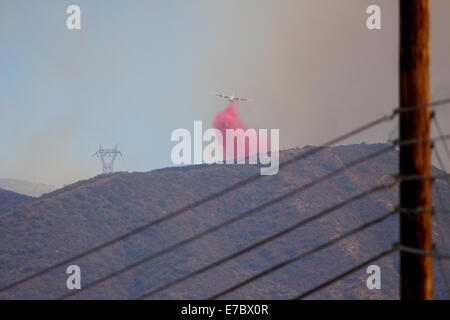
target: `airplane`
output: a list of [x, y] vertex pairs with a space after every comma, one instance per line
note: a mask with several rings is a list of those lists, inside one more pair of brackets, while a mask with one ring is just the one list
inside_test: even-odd
[[216, 94], [216, 96], [226, 99], [230, 102], [237, 101], [246, 101], [250, 99], [246, 98], [242, 98], [234, 96], [234, 92], [233, 95], [229, 96], [220, 94]]

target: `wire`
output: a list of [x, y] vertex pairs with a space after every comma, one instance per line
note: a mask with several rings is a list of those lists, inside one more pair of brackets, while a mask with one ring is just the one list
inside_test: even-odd
[[[441, 226], [442, 220], [440, 220], [440, 216], [438, 213], [436, 216], [437, 220], [438, 232], [440, 234], [446, 248], [448, 247], [448, 243], [445, 237], [446, 233], [440, 228]], [[435, 184], [436, 191], [438, 195], [438, 199], [443, 210], [443, 212], [447, 211], [447, 209], [445, 205], [444, 204], [441, 192], [438, 184]]]
[[[433, 148], [434, 154], [435, 155], [441, 170], [445, 172], [447, 172], [446, 167], [444, 164], [444, 161], [443, 161], [437, 148]], [[435, 121], [435, 124], [438, 129], [439, 133], [438, 133], [441, 138], [446, 136], [442, 136], [442, 132], [439, 127], [437, 121], [436, 117], [433, 117]], [[450, 188], [450, 180], [447, 176], [447, 179], [445, 179], [446, 182], [448, 187]], [[446, 139], [442, 139], [443, 142], [446, 149], [448, 149], [448, 146], [446, 142]], [[449, 155], [449, 161], [450, 159], [450, 153]], [[441, 200], [441, 204], [443, 205], [443, 203]]]
[[[188, 211], [225, 194], [259, 179], [262, 175], [256, 174], [208, 196], [183, 207], [169, 214], [152, 221], [110, 240], [93, 247], [80, 253], [23, 278], [1, 288], [0, 292], [10, 289], [44, 274], [64, 265], [119, 242], [139, 233], [151, 227], [178, 216]], [[419, 105], [415, 107], [403, 108], [395, 109], [392, 114], [383, 116], [362, 126], [336, 138], [331, 140], [324, 144], [290, 159], [280, 164], [279, 170], [291, 164], [318, 152], [334, 144], [347, 139], [353, 136], [384, 122], [392, 120], [398, 113], [413, 111], [414, 109], [440, 106], [449, 103], [450, 99], [435, 101], [425, 105]]]
[[[209, 300], [217, 299], [238, 289], [264, 276], [288, 265], [307, 257], [336, 243], [354, 234], [364, 230], [374, 225], [382, 222], [391, 217], [398, 212], [402, 212], [402, 208], [396, 208], [396, 209], [388, 213], [361, 225], [317, 247], [306, 252], [269, 268], [243, 281], [206, 299]], [[419, 210], [414, 213], [418, 214], [426, 211]], [[447, 283], [447, 279], [444, 279], [446, 283]], [[412, 209], [407, 211], [412, 212]]]
[[[444, 244], [445, 248], [448, 249], [448, 243], [446, 237], [446, 233], [441, 229], [441, 225], [442, 221], [440, 218], [440, 214], [436, 214], [436, 222], [438, 230], [438, 235], [440, 235]], [[439, 258], [437, 260], [440, 271], [447, 289], [447, 295], [450, 296], [450, 284], [443, 266], [442, 260], [443, 259]], [[445, 206], [443, 201], [441, 192], [438, 184], [435, 184], [436, 189], [438, 196], [438, 198], [442, 208], [446, 210], [446, 206]], [[434, 151], [437, 152], [437, 150]]]
[[[162, 287], [160, 287], [144, 294], [139, 297], [138, 298], [138, 299], [142, 299], [158, 292], [174, 285], [179, 282], [186, 280], [188, 278], [198, 274], [207, 271], [202, 269], [201, 270], [203, 271], [196, 270], [195, 274], [191, 274], [184, 277], [176, 280]], [[434, 179], [437, 177], [432, 176], [428, 177], [420, 176], [415, 177], [409, 176], [407, 177], [400, 177], [401, 179], [410, 180]], [[414, 144], [418, 143], [422, 143], [426, 140], [414, 140], [410, 141], [405, 142], [407, 143], [401, 142], [399, 142], [398, 145]], [[442, 135], [438, 138], [432, 140], [435, 141], [440, 139], [445, 141], [445, 140], [450, 138], [450, 135], [443, 137]], [[411, 110], [399, 109], [398, 112], [413, 111]], [[450, 98], [449, 100], [444, 102], [446, 103], [450, 102]], [[438, 106], [438, 102], [433, 105]], [[222, 264], [225, 261], [221, 261]], [[283, 266], [285, 265], [284, 263]]]
[[[70, 292], [56, 299], [62, 299], [79, 293], [84, 290], [88, 289], [95, 285], [97, 285], [113, 277], [123, 273], [131, 269], [135, 268], [144, 263], [146, 263], [158, 257], [176, 249], [186, 244], [212, 233], [215, 231], [245, 218], [256, 212], [260, 211], [264, 209], [312, 187], [317, 184], [329, 179], [350, 168], [364, 162], [376, 157], [392, 149], [392, 146], [388, 146], [359, 159], [353, 161], [336, 170], [308, 183], [298, 187], [282, 195], [244, 212], [233, 218], [193, 236], [144, 258], [141, 259], [134, 263], [83, 286], [83, 289]], [[390, 187], [392, 185], [383, 185], [382, 188]], [[377, 190], [382, 187], [378, 186]]]
[[414, 218], [418, 215], [416, 214], [425, 213], [430, 213], [433, 215], [435, 212], [434, 208], [424, 208], [412, 209], [400, 208], [398, 209], [400, 213], [405, 214], [409, 217], [412, 218]]
[[[433, 118], [434, 123], [436, 128], [437, 128], [438, 134], [440, 137], [444, 137], [443, 131], [440, 126], [436, 115]], [[444, 138], [443, 143], [444, 143], [444, 147], [450, 162], [450, 148], [446, 140]], [[445, 167], [441, 167], [445, 170], [446, 172]]]
[[395, 114], [415, 111], [422, 110], [430, 107], [433, 108], [450, 104], [450, 98], [445, 98], [447, 99], [437, 100], [433, 101], [429, 103], [417, 105], [409, 107], [400, 107], [394, 110]]
[[436, 257], [440, 259], [449, 259], [450, 257], [446, 255], [442, 255], [436, 252], [432, 251], [427, 251], [409, 247], [403, 246], [398, 244], [394, 244], [392, 248], [381, 253], [348, 270], [329, 280], [293, 298], [295, 300], [302, 299], [324, 288], [337, 281], [342, 279], [369, 264], [377, 260], [397, 251], [401, 251], [408, 252], [415, 254], [424, 255], [430, 255]]
[[[150, 261], [158, 257], [176, 249], [188, 243], [196, 240], [246, 217], [255, 212], [259, 211], [302, 191], [320, 182], [328, 179], [346, 169], [360, 163], [368, 160], [391, 149], [392, 145], [365, 157], [352, 162], [352, 163], [346, 165], [342, 168], [328, 174], [310, 183], [293, 190], [290, 192], [243, 213], [231, 219], [198, 234], [157, 252], [151, 255], [141, 259], [134, 263], [118, 270], [94, 281], [84, 286], [82, 290], [72, 291], [64, 295], [57, 298], [58, 299], [63, 299], [77, 294], [94, 286], [104, 282], [127, 271], [137, 267], [142, 264]], [[403, 178], [404, 179], [411, 179], [411, 177]]]
[[394, 247], [390, 249], [385, 251], [384, 251], [369, 259], [348, 270], [329, 280], [303, 293], [293, 298], [292, 300], [297, 300], [302, 299], [324, 288], [337, 281], [342, 279], [351, 274], [357, 271], [367, 265], [375, 261], [391, 254], [399, 250]]
[[358, 227], [351, 230], [325, 243], [306, 252], [289, 259], [265, 270], [237, 284], [208, 298], [208, 300], [216, 299], [238, 289], [243, 286], [277, 270], [307, 257], [336, 243], [354, 234], [364, 230], [374, 225], [382, 222], [391, 217], [398, 212], [398, 210], [394, 210], [390, 212], [368, 222], [363, 224]]
[[398, 139], [392, 141], [390, 142], [394, 145], [401, 146], [413, 145], [417, 144], [432, 143], [440, 141], [445, 141], [450, 139], [450, 135], [444, 135], [433, 138], [427, 139], [411, 139], [402, 141]]
[[450, 174], [445, 174], [441, 175], [431, 175], [427, 176], [421, 175], [394, 175], [392, 176], [400, 179], [403, 181], [413, 181], [432, 180], [446, 179], [444, 178], [450, 177]]
[[440, 253], [435, 250], [429, 251], [411, 247], [401, 245], [397, 245], [397, 248], [401, 251], [409, 253], [418, 255], [422, 255], [436, 257], [436, 258], [449, 260], [450, 259], [450, 255]]
[[[73, 261], [84, 257], [97, 251], [105, 248], [146, 230], [151, 227], [178, 216], [201, 205], [217, 198], [261, 178], [263, 176], [256, 174], [208, 196], [183, 207], [164, 216], [150, 222], [110, 240], [109, 240], [64, 260], [14, 282], [1, 288], [0, 287], [0, 292], [5, 291], [65, 265]], [[290, 159], [280, 164], [279, 169], [281, 169], [291, 164], [314, 154], [334, 144], [347, 139], [352, 136], [360, 133], [384, 122], [392, 120], [395, 114], [383, 116], [336, 138], [329, 141], [321, 146], [312, 149]]]
[[[437, 149], [435, 147], [434, 149], [434, 153], [439, 164], [441, 171], [443, 171], [447, 172], [441, 157]], [[447, 176], [447, 179], [445, 179], [445, 183], [446, 182], [448, 187], [450, 188], [450, 181]]]
[[[441, 225], [443, 222], [440, 218], [440, 214], [436, 214], [436, 223], [438, 231], [438, 234], [442, 240], [446, 249], [448, 249], [448, 243], [446, 238], [446, 234]], [[447, 289], [447, 296], [450, 296], [450, 284], [445, 271], [441, 258], [437, 259], [439, 269], [443, 279], [445, 285]], [[445, 167], [439, 152], [437, 148], [433, 148], [433, 153], [437, 160], [441, 170], [447, 171]], [[435, 184], [435, 186], [438, 197], [439, 202], [443, 210], [448, 210], [444, 203], [442, 195], [440, 189], [439, 184]], [[442, 131], [437, 121], [436, 115], [433, 116], [435, 126], [436, 126], [438, 133], [442, 138], [443, 134]], [[445, 150], [446, 149], [450, 160], [450, 154], [448, 146], [445, 140], [444, 141]], [[450, 183], [449, 179], [445, 179], [448, 187], [450, 187]]]
[[236, 252], [197, 270], [182, 277], [172, 281], [164, 285], [140, 295], [137, 299], [143, 299], [163, 290], [167, 289], [179, 283], [197, 275], [205, 272], [221, 264], [237, 257], [287, 234], [297, 229], [302, 226], [320, 218], [355, 201], [373, 193], [384, 189], [388, 189], [393, 185], [379, 185], [356, 195], [350, 198], [324, 210], [297, 223], [259, 241]]

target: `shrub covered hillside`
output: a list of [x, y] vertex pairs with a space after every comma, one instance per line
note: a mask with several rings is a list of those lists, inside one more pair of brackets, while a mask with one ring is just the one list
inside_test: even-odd
[[2, 212], [12, 208], [15, 207], [21, 203], [31, 199], [33, 198], [22, 194], [21, 194], [0, 188], [0, 212]]
[[[100, 176], [79, 182], [23, 203], [0, 215], [0, 286], [4, 286], [161, 217], [259, 172], [259, 168], [251, 165], [203, 165], [162, 169], [144, 173], [118, 173]], [[397, 150], [390, 151], [314, 185], [281, 201], [256, 211], [246, 218], [131, 269], [95, 286], [79, 292], [73, 299], [131, 299], [218, 260], [376, 185], [389, 182], [397, 170]], [[386, 147], [382, 144], [361, 144], [328, 148], [284, 168], [276, 175], [263, 177], [245, 186], [71, 263], [81, 267], [82, 288], [91, 282], [207, 229], [323, 176], [355, 160]], [[372, 193], [264, 245], [151, 297], [157, 299], [206, 298], [282, 261], [315, 247], [344, 232], [391, 211], [397, 204], [398, 188]], [[225, 296], [224, 298], [289, 299], [329, 279], [391, 246], [399, 237], [398, 215], [268, 275]], [[366, 288], [367, 271], [363, 269], [310, 296], [319, 299], [398, 299], [399, 271], [398, 254], [393, 254], [376, 262], [382, 273], [382, 290], [370, 290]], [[0, 298], [56, 298], [67, 293], [65, 265], [16, 287], [0, 293]], [[448, 215], [437, 214], [434, 227], [434, 239], [440, 249], [443, 245], [441, 229], [448, 233]], [[436, 298], [446, 298], [444, 283], [437, 263], [435, 263]], [[312, 147], [281, 151], [282, 162]], [[450, 208], [450, 192], [446, 184], [438, 182], [445, 205]], [[449, 273], [450, 266], [446, 260], [443, 269]], [[435, 206], [441, 209], [441, 204], [435, 200]]]

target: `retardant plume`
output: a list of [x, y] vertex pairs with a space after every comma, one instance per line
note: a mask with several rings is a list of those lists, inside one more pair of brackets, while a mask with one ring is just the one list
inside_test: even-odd
[[[240, 119], [239, 115], [236, 109], [238, 102], [236, 101], [231, 101], [223, 110], [217, 113], [213, 122], [213, 127], [221, 131], [223, 136], [223, 150], [224, 160], [229, 159], [234, 159], [244, 157], [260, 152], [267, 152], [266, 148], [267, 143], [262, 143], [266, 146], [262, 147], [266, 150], [259, 150], [259, 137], [257, 133], [256, 140], [256, 152], [250, 152], [251, 148], [249, 148], [249, 140], [250, 139], [246, 138], [245, 146], [245, 150], [238, 150], [237, 145], [237, 141], [244, 138], [245, 133], [243, 132], [249, 129]], [[242, 129], [243, 131], [237, 131], [234, 140], [234, 148], [227, 152], [226, 147], [226, 129]]]

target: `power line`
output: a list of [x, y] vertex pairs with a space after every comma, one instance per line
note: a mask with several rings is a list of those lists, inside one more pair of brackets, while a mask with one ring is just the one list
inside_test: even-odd
[[[446, 238], [446, 234], [441, 225], [443, 222], [440, 218], [440, 214], [436, 214], [436, 223], [438, 231], [438, 234], [442, 240], [446, 249], [448, 249], [448, 243]], [[444, 281], [444, 283], [447, 289], [447, 295], [450, 295], [450, 284], [443, 266], [442, 259], [438, 258], [437, 260], [440, 271]], [[435, 155], [441, 170], [447, 171], [437, 148], [435, 147], [433, 150], [433, 154]], [[436, 191], [438, 195], [438, 199], [442, 209], [446, 210], [447, 208], [443, 200], [439, 185], [435, 184]], [[439, 136], [442, 137], [443, 133], [441, 129], [437, 120], [436, 114], [433, 114], [434, 123], [438, 131]], [[450, 161], [450, 151], [446, 142], [446, 140], [443, 140], [445, 149], [446, 149]], [[446, 178], [447, 186], [450, 187], [450, 180]]]
[[450, 174], [445, 174], [441, 175], [431, 175], [427, 176], [417, 175], [394, 175], [394, 177], [402, 179], [402, 181], [415, 181], [430, 180], [434, 181], [435, 180], [444, 179], [448, 177], [450, 177]]
[[147, 292], [139, 296], [137, 299], [143, 299], [163, 290], [167, 289], [179, 283], [197, 275], [205, 272], [223, 263], [233, 259], [254, 249], [281, 237], [305, 225], [347, 205], [366, 196], [378, 191], [385, 189], [389, 189], [392, 185], [382, 185], [374, 187], [337, 204], [303, 220], [259, 241], [236, 252], [197, 270], [182, 277], [172, 281], [167, 284]]
[[[112, 245], [117, 242], [124, 240], [149, 228], [182, 214], [183, 213], [241, 187], [259, 179], [262, 176], [258, 174], [249, 177], [226, 188], [221, 190], [181, 208], [169, 214], [154, 220], [142, 226], [132, 230], [118, 237], [112, 239], [101, 244], [91, 248], [71, 257], [12, 283], [0, 289], [0, 292], [10, 289], [25, 282], [33, 279], [50, 271], [102, 249]], [[280, 164], [279, 168], [281, 169], [291, 164], [318, 152], [334, 144], [360, 133], [386, 121], [392, 120], [398, 113], [412, 111], [412, 108], [400, 108], [395, 110], [392, 114], [383, 116], [356, 129], [338, 137], [320, 146], [305, 152]], [[439, 106], [450, 102], [450, 99], [432, 102], [426, 106]], [[415, 106], [418, 108], [424, 106]]]
[[[450, 162], [450, 151], [446, 139], [444, 138], [445, 136], [442, 131], [437, 121], [437, 118], [435, 114], [433, 115], [434, 123], [438, 131], [439, 136], [443, 142], [444, 146], [448, 153], [449, 160]], [[447, 172], [446, 167], [443, 161], [437, 148], [434, 148], [433, 152], [436, 157], [437, 160], [441, 170]], [[445, 179], [446, 182], [448, 187], [450, 188], [450, 179]], [[443, 204], [443, 201], [441, 201], [441, 204]]]
[[[432, 117], [433, 121], [438, 132], [439, 138], [443, 143], [446, 151], [450, 160], [450, 150], [447, 143], [447, 139], [440, 127], [437, 118], [436, 114], [433, 110]], [[437, 222], [436, 220], [436, 225], [438, 230], [438, 234], [442, 240], [444, 244], [445, 248], [448, 248], [448, 243], [446, 238], [446, 234], [441, 225], [443, 222], [440, 218], [440, 211], [435, 215]], [[445, 285], [447, 290], [447, 296], [450, 292], [450, 284], [448, 279], [442, 262], [442, 258], [438, 257], [436, 260]], [[433, 154], [435, 155], [441, 170], [447, 172], [444, 163], [436, 146], [434, 146], [433, 150]], [[438, 199], [442, 208], [442, 209], [446, 209], [439, 186], [438, 184], [435, 184], [436, 191], [438, 195]], [[447, 186], [450, 187], [450, 182], [448, 178], [444, 180], [447, 182]]]
[[[364, 230], [374, 225], [382, 222], [391, 217], [402, 210], [400, 208], [396, 208], [396, 209], [388, 213], [370, 221], [363, 224], [358, 227], [351, 230], [323, 244], [308, 251], [290, 259], [284, 261], [261, 272], [243, 281], [208, 298], [208, 300], [217, 299], [250, 283], [264, 276], [302, 259], [328, 247], [354, 234]], [[419, 210], [414, 213], [419, 214], [423, 212], [423, 211]]]
[[363, 224], [358, 227], [351, 230], [335, 238], [306, 252], [284, 261], [261, 272], [239, 283], [208, 298], [210, 300], [219, 298], [248, 284], [281, 268], [305, 258], [334, 244], [354, 234], [364, 230], [374, 225], [382, 222], [391, 217], [399, 211], [396, 209], [392, 211], [377, 218]]
[[[72, 291], [57, 299], [62, 299], [76, 294], [93, 286], [101, 283], [113, 277], [123, 273], [131, 269], [135, 268], [144, 263], [146, 263], [160, 256], [176, 249], [186, 244], [212, 233], [217, 230], [243, 219], [253, 214], [288, 198], [304, 191], [314, 186], [335, 176], [351, 167], [355, 166], [378, 156], [392, 149], [392, 146], [388, 146], [359, 159], [353, 161], [347, 164], [342, 167], [308, 183], [298, 187], [280, 196], [266, 202], [258, 206], [248, 210], [231, 219], [191, 237], [186, 239], [167, 248], [159, 251], [151, 255], [141, 259], [136, 262], [106, 276], [92, 282], [84, 286], [82, 290]], [[381, 188], [387, 188], [384, 184]]]
[[[311, 183], [300, 187], [290, 192], [270, 201], [248, 211], [236, 217], [211, 228], [162, 250], [140, 260], [117, 271], [107, 275], [84, 286], [84, 290], [88, 289], [123, 273], [137, 267], [142, 264], [150, 261], [173, 250], [202, 237], [241, 219], [255, 212], [262, 210], [275, 203], [302, 191], [311, 186]], [[265, 238], [264, 240], [255, 244], [221, 260], [215, 262], [213, 266], [209, 265], [205, 267], [209, 269], [222, 263], [232, 259], [261, 245], [269, 241]], [[337, 205], [337, 207], [341, 207], [358, 199], [366, 195], [386, 188], [390, 189], [395, 183], [378, 186], [373, 188]], [[176, 280], [173, 284], [155, 289], [149, 295], [153, 294], [172, 286], [182, 281], [186, 280], [186, 278]], [[81, 292], [82, 291], [74, 291], [60, 297], [57, 299], [63, 299]], [[195, 275], [190, 273], [187, 277], [189, 278], [198, 274], [207, 271], [202, 269], [197, 271]], [[325, 176], [320, 179], [313, 181], [312, 184], [320, 182], [319, 180], [325, 180], [329, 178], [329, 176]], [[280, 234], [276, 234], [268, 238], [272, 240], [280, 236]], [[334, 175], [338, 172], [342, 171], [342, 168], [329, 174]], [[287, 229], [291, 230], [300, 227], [296, 225]], [[312, 221], [300, 221], [301, 225]], [[326, 212], [338, 209], [334, 207]], [[358, 162], [360, 162], [367, 159], [359, 159]], [[397, 179], [408, 179], [407, 177]], [[368, 156], [373, 157], [373, 155]]]
[[428, 139], [411, 139], [403, 141], [397, 139], [391, 142], [393, 144], [398, 146], [402, 146], [427, 143], [432, 143], [440, 141], [445, 141], [450, 139], [450, 135], [441, 135], [439, 136], [434, 138]]
[[[136, 299], [143, 299], [169, 288], [177, 284], [207, 271], [221, 264], [249, 251], [254, 249], [285, 234], [283, 230], [281, 235], [279, 233], [271, 236], [249, 247], [243, 249], [233, 254], [208, 265], [200, 269], [164, 285], [143, 294]], [[410, 251], [414, 253], [427, 254], [433, 255], [440, 258], [448, 258], [444, 255], [438, 255], [436, 254], [401, 246], [397, 247], [403, 251]], [[294, 261], [289, 261], [274, 267], [274, 269], [267, 270], [254, 277], [258, 278], [273, 271], [293, 262]], [[429, 179], [435, 179], [435, 176], [424, 177], [418, 176], [410, 177], [406, 176], [404, 177], [399, 177], [400, 180], [417, 180], [422, 178]], [[352, 198], [337, 205], [337, 206], [341, 207], [356, 200], [356, 198], [360, 198], [363, 194], [360, 194]], [[295, 225], [291, 227], [289, 232], [299, 227]], [[391, 216], [400, 209], [397, 209], [387, 215]], [[324, 211], [330, 212], [337, 209], [335, 208], [331, 208]], [[219, 294], [208, 299], [213, 299], [226, 293]], [[245, 281], [245, 284], [256, 279], [252, 278]], [[315, 252], [321, 249], [320, 246], [319, 248], [313, 249], [312, 252]], [[303, 221], [300, 224], [308, 223], [312, 221]], [[426, 212], [419, 210], [415, 210], [419, 213]], [[354, 230], [349, 232], [352, 233], [356, 232], [359, 230]], [[385, 185], [384, 188], [392, 187], [392, 185], [388, 186]], [[311, 254], [311, 251], [304, 254], [307, 255]], [[381, 217], [381, 220], [383, 220], [388, 217]], [[317, 218], [316, 216], [312, 216], [313, 220]], [[339, 239], [334, 239], [338, 241], [342, 239], [340, 236]], [[296, 261], [300, 259], [300, 257], [296, 257]], [[374, 221], [373, 224], [378, 222], [381, 221]], [[374, 192], [373, 189], [370, 193]], [[320, 215], [324, 212], [317, 214]], [[369, 226], [372, 225], [370, 222]]]
[[397, 246], [397, 247], [399, 251], [401, 251], [410, 253], [418, 255], [422, 255], [436, 257], [436, 258], [449, 260], [450, 259], [450, 255], [446, 254], [442, 254], [436, 251], [437, 250], [428, 251], [416, 248], [400, 245]]
[[[438, 121], [436, 114], [434, 113], [432, 118], [436, 128], [437, 128], [438, 134], [440, 137], [444, 137], [445, 136], [441, 127]], [[443, 141], [444, 147], [450, 162], [450, 148], [446, 140]], [[445, 171], [445, 167], [441, 167], [444, 169]]]
[[[439, 164], [441, 171], [443, 171], [447, 172], [445, 168], [444, 164], [440, 155], [436, 148], [435, 149], [434, 153]], [[448, 187], [450, 188], [450, 181], [447, 179], [445, 179], [445, 183], [446, 182]]]
[[[0, 292], [10, 289], [35, 278], [65, 265], [73, 261], [84, 257], [99, 250], [103, 249], [139, 233], [151, 227], [178, 216], [201, 205], [217, 198], [261, 178], [263, 176], [256, 174], [208, 196], [183, 207], [171, 213], [150, 222], [110, 240], [84, 251], [80, 253], [48, 267], [42, 270], [25, 277], [1, 288], [0, 287]], [[291, 164], [314, 154], [332, 145], [373, 127], [384, 122], [391, 120], [396, 115], [392, 114], [383, 116], [336, 138], [329, 141], [321, 146], [312, 149], [290, 159], [280, 164], [279, 168], [281, 169]]]
[[[440, 220], [440, 215], [436, 215], [437, 221], [438, 219], [437, 224], [439, 233], [444, 242], [445, 247], [449, 246], [448, 245], [448, 243], [445, 237], [446, 234], [441, 228], [440, 222], [444, 222]], [[442, 210], [446, 210], [447, 208], [445, 204], [444, 203], [443, 198], [441, 193], [440, 188], [438, 184], [435, 184], [436, 191], [438, 196], [439, 203], [440, 203]], [[435, 149], [434, 148], [434, 153], [439, 160], [438, 159], [438, 163], [440, 160], [440, 156], [437, 150]]]
[[395, 252], [399, 250], [395, 247], [387, 250], [380, 253], [350, 269], [327, 281], [301, 294], [293, 298], [293, 300], [297, 300], [302, 299], [328, 286], [337, 281], [342, 279], [355, 272], [367, 265], [378, 260]]
[[449, 105], [450, 103], [450, 98], [444, 98], [446, 99], [436, 100], [429, 103], [417, 105], [409, 107], [400, 107], [394, 110], [394, 114], [409, 112], [426, 109], [426, 108], [430, 107], [431, 108], [436, 108], [442, 106]]
[[[195, 202], [171, 213], [130, 231], [122, 235], [91, 248], [35, 273], [21, 279], [1, 288], [0, 287], [0, 292], [4, 291], [49, 272], [55, 269], [71, 262], [71, 261], [79, 259], [97, 251], [112, 245], [117, 242], [126, 239], [147, 229], [179, 215], [201, 205], [228, 193], [236, 189], [255, 181], [261, 177], [261, 175], [257, 174], [245, 179]], [[376, 126], [384, 122], [392, 120], [400, 110], [395, 110], [392, 114], [383, 116], [336, 138], [331, 140], [320, 146], [303, 153], [280, 164], [279, 168], [281, 169], [291, 164], [318, 152], [334, 144], [347, 139], [352, 136]], [[437, 101], [433, 103], [437, 105], [441, 103], [441, 101]]]
[[367, 260], [327, 281], [299, 295], [292, 299], [297, 300], [302, 299], [330, 285], [335, 282], [342, 279], [355, 272], [367, 265], [394, 252], [398, 251], [402, 251], [420, 255], [429, 255], [435, 257], [439, 259], [450, 259], [450, 256], [448, 255], [441, 254], [435, 251], [427, 251], [419, 249], [409, 247], [398, 244], [394, 244], [392, 248], [381, 253]]
[[106, 281], [125, 272], [137, 267], [154, 259], [200, 238], [212, 233], [217, 230], [244, 218], [256, 212], [264, 209], [295, 194], [305, 190], [314, 185], [328, 179], [337, 174], [355, 165], [365, 161], [387, 151], [393, 147], [389, 146], [365, 157], [352, 162], [352, 163], [346, 165], [342, 168], [328, 174], [321, 178], [315, 180], [290, 192], [243, 213], [231, 219], [191, 237], [139, 260], [132, 264], [118, 270], [94, 281], [84, 286], [82, 290], [72, 291], [56, 299], [63, 299], [77, 294], [81, 292]]

